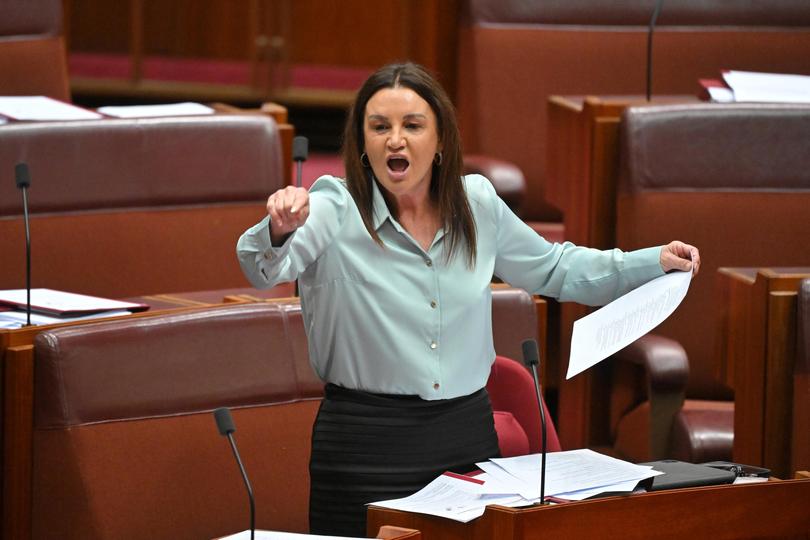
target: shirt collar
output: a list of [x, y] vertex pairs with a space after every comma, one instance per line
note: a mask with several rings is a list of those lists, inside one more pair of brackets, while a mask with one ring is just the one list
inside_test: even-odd
[[387, 219], [391, 221], [396, 227], [398, 225], [391, 215], [388, 207], [385, 201], [381, 191], [377, 183], [373, 178], [371, 182], [372, 186], [373, 218], [374, 229], [378, 230]]

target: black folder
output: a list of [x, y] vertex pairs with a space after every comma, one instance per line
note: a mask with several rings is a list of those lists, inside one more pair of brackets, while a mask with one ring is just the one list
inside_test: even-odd
[[645, 486], [648, 491], [656, 491], [670, 489], [716, 485], [732, 483], [737, 476], [734, 472], [696, 464], [673, 460], [661, 460], [638, 464], [652, 466], [654, 470], [666, 473], [652, 478], [652, 482]]

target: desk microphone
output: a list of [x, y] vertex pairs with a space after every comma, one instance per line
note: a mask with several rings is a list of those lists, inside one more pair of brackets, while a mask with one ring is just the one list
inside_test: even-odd
[[235, 431], [235, 428], [232, 417], [228, 408], [223, 407], [215, 410], [214, 413], [215, 420], [220, 434], [228, 437], [231, 446], [247, 490], [250, 506], [250, 524], [251, 540], [254, 540], [255, 528], [255, 506], [253, 492], [234, 440], [232, 435]]
[[646, 99], [649, 103], [651, 99], [652, 85], [652, 50], [653, 34], [656, 22], [662, 6], [663, 0], [657, 0], [650, 20], [648, 32], [647, 47], [646, 81]]
[[534, 382], [541, 421], [541, 474], [540, 497], [540, 504], [546, 504], [545, 499], [545, 474], [546, 468], [547, 438], [545, 414], [538, 375], [537, 368], [539, 364], [539, 356], [538, 347], [536, 341], [532, 339], [527, 339], [522, 342], [522, 351], [525, 364], [529, 366], [531, 370]]
[[26, 246], [26, 288], [27, 298], [26, 305], [27, 321], [26, 326], [31, 326], [31, 254], [28, 201], [27, 191], [30, 186], [30, 175], [27, 163], [22, 162], [15, 165], [15, 173], [16, 185], [22, 192], [24, 219]]
[[307, 160], [308, 154], [308, 139], [303, 136], [296, 136], [293, 140], [292, 159], [297, 163], [296, 184], [297, 187], [302, 187], [302, 168], [303, 162]]

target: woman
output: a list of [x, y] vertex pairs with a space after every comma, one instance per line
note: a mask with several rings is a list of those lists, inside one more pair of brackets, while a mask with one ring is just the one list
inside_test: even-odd
[[476, 462], [498, 455], [498, 443], [485, 386], [495, 354], [492, 341], [490, 281], [493, 275], [533, 293], [595, 305], [602, 305], [668, 270], [698, 270], [698, 250], [680, 242], [627, 253], [548, 243], [517, 218], [497, 196], [488, 180], [478, 175], [463, 177], [460, 141], [452, 104], [442, 89], [423, 68], [409, 63], [385, 66], [369, 77], [358, 93], [345, 127], [343, 152], [347, 178], [320, 177], [310, 190], [287, 187], [269, 196], [266, 217], [240, 237], [237, 250], [241, 266], [253, 285], [262, 288], [298, 278], [312, 366], [326, 383], [325, 396], [312, 431], [310, 523], [312, 533], [360, 536], [365, 535], [365, 503], [400, 497], [415, 492], [446, 470], [469, 471]]

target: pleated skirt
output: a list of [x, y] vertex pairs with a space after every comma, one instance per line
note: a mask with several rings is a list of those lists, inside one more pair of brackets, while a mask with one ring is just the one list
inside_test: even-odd
[[313, 429], [310, 468], [310, 533], [362, 537], [366, 534], [366, 503], [404, 497], [419, 490], [445, 471], [464, 473], [475, 469], [474, 463], [498, 456], [498, 444], [489, 397], [485, 389], [464, 397], [446, 400], [427, 401], [415, 396], [398, 396], [374, 394], [352, 390], [328, 384]]

